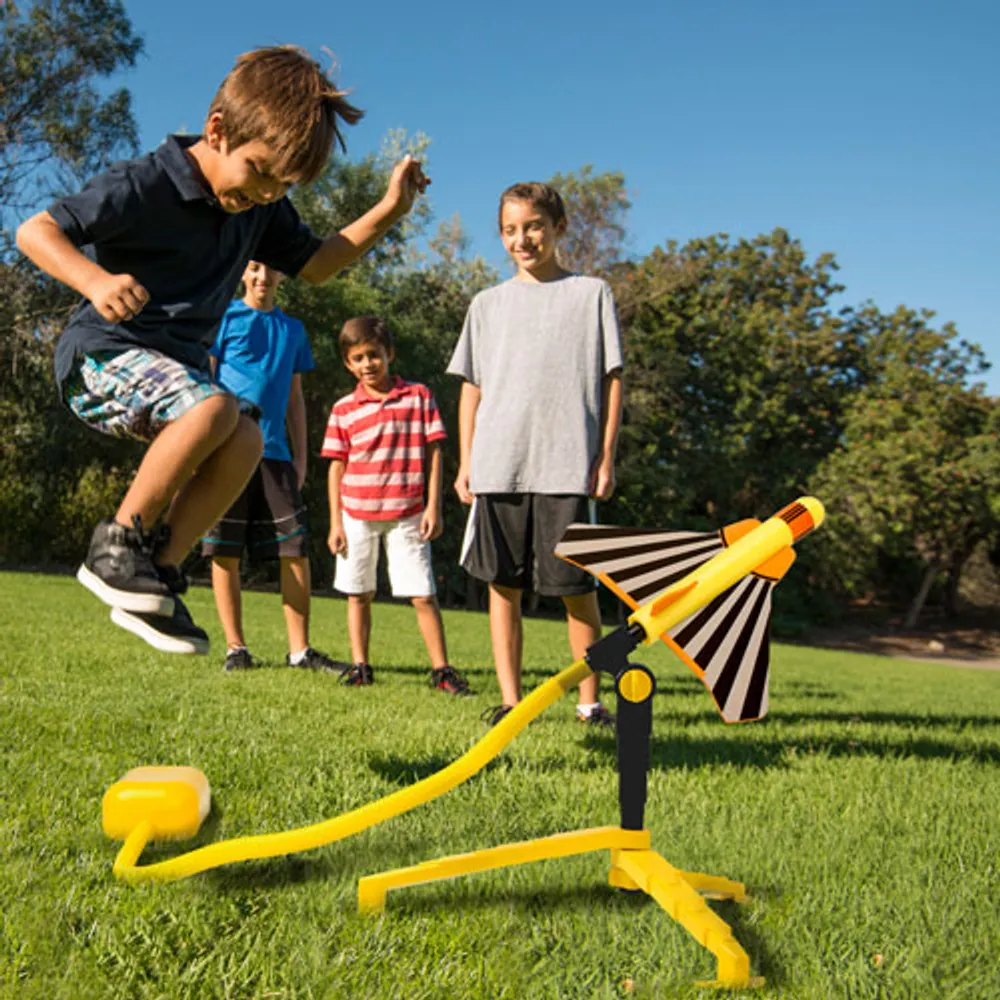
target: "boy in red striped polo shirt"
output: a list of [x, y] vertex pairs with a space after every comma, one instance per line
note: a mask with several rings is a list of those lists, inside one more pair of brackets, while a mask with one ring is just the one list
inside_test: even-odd
[[349, 319], [338, 336], [344, 365], [358, 381], [354, 391], [338, 400], [331, 410], [321, 454], [331, 459], [328, 481], [330, 512], [329, 548], [336, 558], [335, 588], [348, 595], [348, 628], [354, 665], [343, 677], [348, 684], [365, 685], [373, 683], [373, 672], [368, 660], [372, 602], [376, 587], [376, 572], [381, 544], [384, 539], [393, 596], [410, 598], [416, 611], [419, 627], [432, 663], [430, 686], [454, 694], [469, 694], [468, 683], [448, 663], [445, 639], [431, 563], [430, 542], [442, 533], [442, 473], [440, 443], [446, 435], [435, 400], [427, 387], [389, 374], [395, 355], [392, 335], [385, 321], [373, 315]]

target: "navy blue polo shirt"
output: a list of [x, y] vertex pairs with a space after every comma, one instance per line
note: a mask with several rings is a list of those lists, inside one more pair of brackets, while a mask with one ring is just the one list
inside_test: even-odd
[[322, 243], [303, 223], [288, 198], [232, 215], [220, 208], [199, 169], [184, 150], [198, 140], [198, 136], [169, 136], [152, 154], [116, 164], [89, 182], [79, 193], [56, 201], [48, 210], [65, 235], [90, 258], [112, 274], [130, 273], [149, 291], [150, 299], [136, 318], [120, 323], [106, 321], [88, 300], [78, 306], [56, 347], [55, 372], [60, 391], [77, 355], [100, 350], [123, 350], [138, 346], [153, 349], [196, 369], [206, 369], [208, 350], [249, 260], [258, 260], [289, 275], [297, 274]]

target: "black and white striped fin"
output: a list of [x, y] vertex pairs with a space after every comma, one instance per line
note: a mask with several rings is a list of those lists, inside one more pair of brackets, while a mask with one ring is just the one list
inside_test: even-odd
[[631, 529], [608, 525], [594, 525], [575, 523], [569, 526], [555, 550], [556, 555], [580, 567], [594, 575], [634, 610], [663, 592], [680, 579], [710, 559], [725, 547], [720, 532], [705, 533], [681, 531]]
[[669, 642], [701, 679], [712, 695], [726, 722], [750, 721], [765, 716], [768, 706], [769, 644], [772, 580], [751, 574], [738, 582], [668, 632]]

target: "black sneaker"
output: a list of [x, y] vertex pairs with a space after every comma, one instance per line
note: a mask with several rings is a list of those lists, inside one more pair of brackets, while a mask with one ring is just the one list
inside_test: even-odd
[[256, 668], [260, 666], [259, 662], [253, 658], [249, 652], [244, 646], [240, 648], [228, 650], [223, 665], [224, 670], [228, 672], [252, 669]]
[[577, 721], [584, 723], [588, 725], [603, 728], [611, 728], [615, 726], [615, 719], [613, 715], [603, 704], [599, 704], [598, 707], [592, 710], [589, 715], [583, 715], [577, 710], [576, 717]]
[[297, 663], [291, 663], [290, 654], [286, 655], [286, 665], [298, 668], [328, 673], [334, 673], [341, 676], [351, 669], [351, 664], [346, 662], [333, 660], [321, 652], [311, 647], [307, 647], [301, 661]]
[[452, 666], [432, 669], [429, 681], [431, 687], [454, 695], [463, 696], [473, 694], [468, 683]]
[[209, 649], [208, 634], [194, 623], [186, 607], [178, 595], [173, 597], [173, 615], [162, 615], [131, 612], [115, 607], [110, 614], [114, 623], [131, 632], [162, 652], [188, 654], [206, 654]]
[[152, 561], [153, 536], [145, 534], [142, 530], [141, 520], [137, 515], [133, 520], [133, 528], [127, 528], [110, 519], [101, 521], [94, 530], [88, 553], [77, 574], [78, 581], [107, 605], [127, 611], [170, 616], [174, 609], [174, 601], [170, 587], [160, 577]]
[[349, 667], [347, 671], [342, 674], [341, 679], [343, 683], [349, 686], [368, 686], [373, 684], [374, 680], [372, 667], [366, 663], [357, 663]]
[[491, 707], [484, 710], [481, 716], [482, 721], [492, 728], [497, 725], [501, 720], [513, 710], [513, 706], [503, 704]]

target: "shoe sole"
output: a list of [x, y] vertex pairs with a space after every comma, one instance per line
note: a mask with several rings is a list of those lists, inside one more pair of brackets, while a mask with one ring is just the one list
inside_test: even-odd
[[174, 610], [174, 598], [168, 595], [146, 594], [118, 590], [106, 584], [84, 565], [81, 565], [76, 575], [78, 581], [100, 600], [111, 608], [138, 613], [160, 614], [166, 616], [172, 615]]
[[181, 654], [206, 654], [209, 650], [209, 640], [189, 639], [166, 635], [155, 630], [145, 622], [121, 608], [113, 608], [110, 615], [112, 622], [140, 638], [161, 652]]

